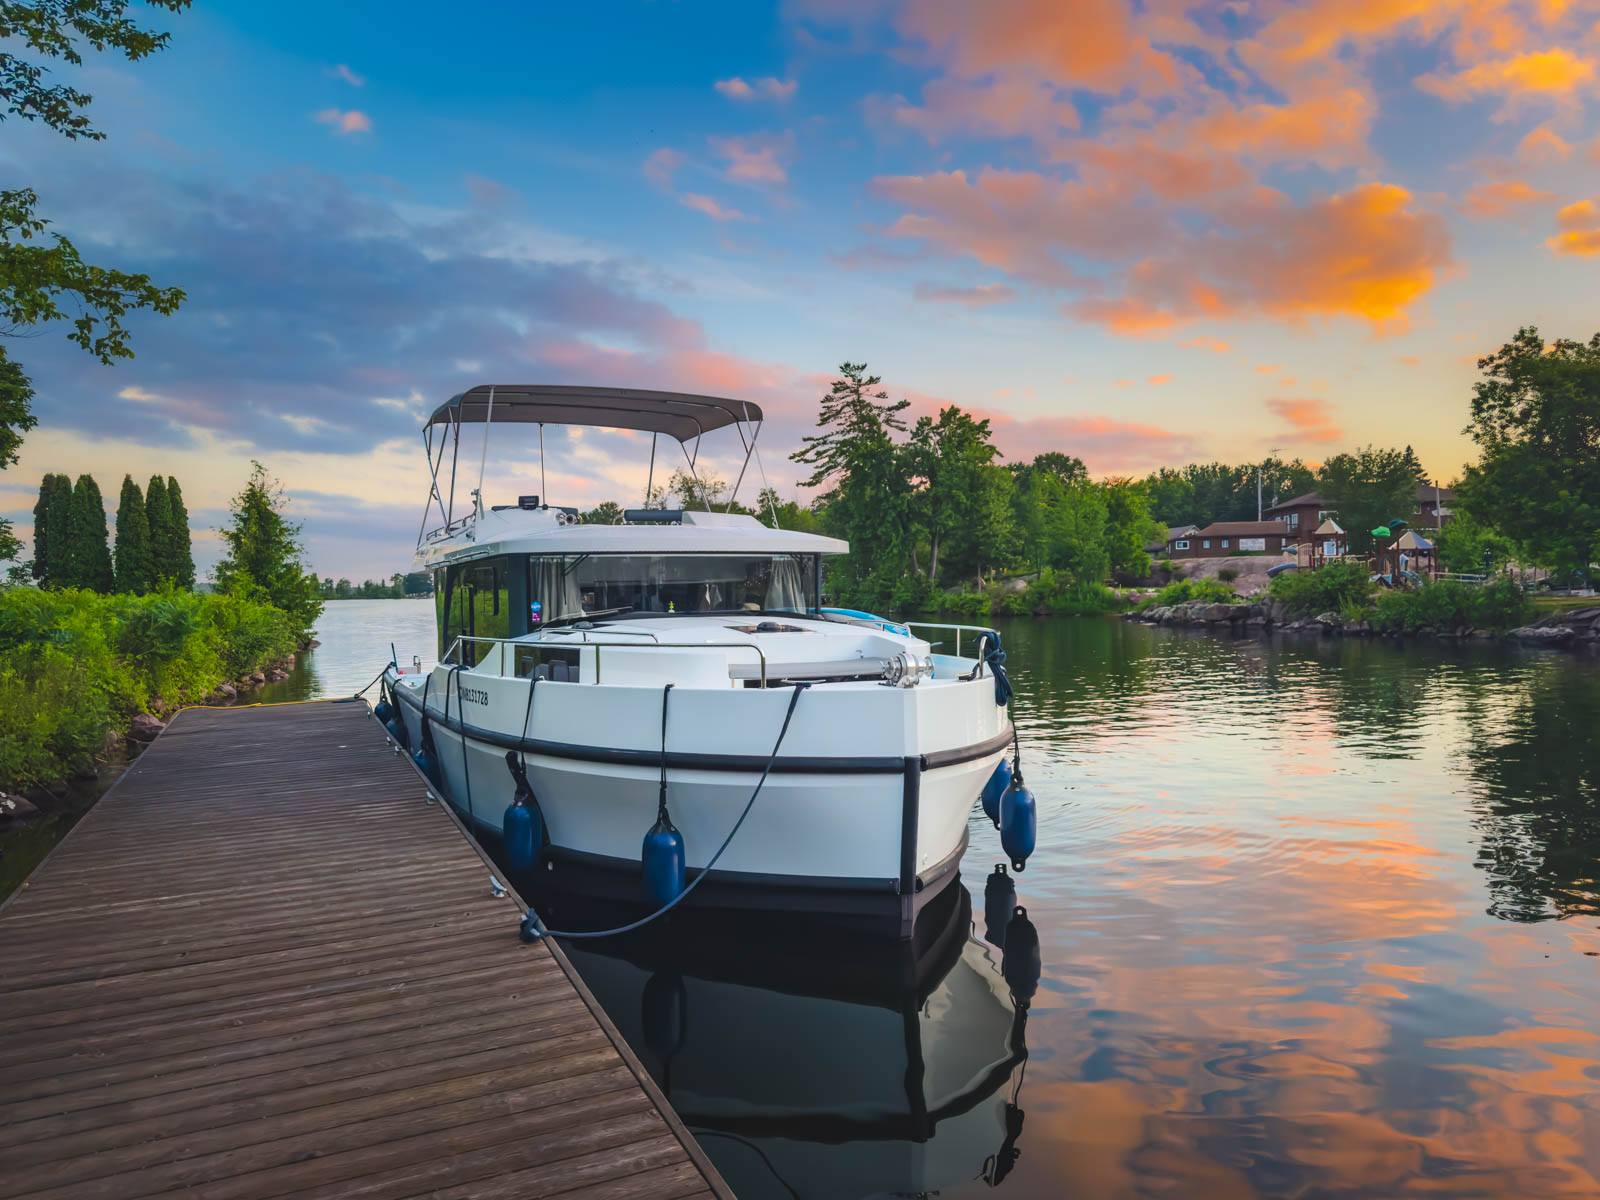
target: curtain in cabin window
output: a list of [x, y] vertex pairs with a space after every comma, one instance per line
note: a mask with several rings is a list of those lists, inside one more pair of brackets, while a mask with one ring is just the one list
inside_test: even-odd
[[766, 610], [807, 612], [807, 599], [804, 583], [798, 562], [792, 556], [773, 559], [771, 578], [764, 604]]
[[531, 557], [529, 570], [530, 630], [552, 621], [584, 615], [576, 573], [565, 569], [565, 560], [555, 556]]

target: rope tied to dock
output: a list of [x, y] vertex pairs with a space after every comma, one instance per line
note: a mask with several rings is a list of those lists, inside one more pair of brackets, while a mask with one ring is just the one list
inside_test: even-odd
[[[792, 684], [794, 689], [774, 745], [750, 798], [722, 844], [695, 877], [676, 897], [645, 917], [612, 929], [593, 931], [561, 931], [547, 928], [530, 906], [521, 924], [520, 935], [524, 941], [535, 942], [547, 936], [570, 939], [595, 939], [627, 933], [649, 924], [679, 905], [707, 878], [748, 817], [770, 774], [791, 723], [801, 693], [812, 685], [804, 681]], [[663, 784], [664, 788], [665, 764], [663, 759]]]

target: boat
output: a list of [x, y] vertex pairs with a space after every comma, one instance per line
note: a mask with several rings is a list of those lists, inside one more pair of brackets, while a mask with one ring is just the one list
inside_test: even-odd
[[[422, 435], [432, 481], [413, 564], [435, 580], [438, 665], [409, 671], [393, 661], [382, 677], [392, 736], [419, 756], [441, 794], [475, 834], [492, 845], [515, 825], [509, 858], [564, 888], [609, 899], [662, 899], [705, 907], [793, 909], [908, 938], [918, 912], [956, 878], [975, 798], [1009, 769], [1001, 764], [1013, 738], [1000, 637], [984, 627], [899, 622], [822, 603], [825, 562], [848, 544], [819, 534], [775, 528], [733, 507], [759, 439], [762, 410], [748, 401], [659, 391], [548, 385], [484, 385], [454, 396], [428, 416]], [[620, 430], [651, 450], [644, 499], [652, 501], [659, 443], [677, 441], [697, 505], [628, 509], [612, 524], [589, 523], [544, 493], [546, 424]], [[482, 494], [492, 427], [538, 425], [541, 494], [490, 504]], [[723, 431], [736, 435], [745, 458], [731, 496], [717, 512], [697, 471], [702, 438]], [[481, 425], [477, 485], [458, 511], [456, 498], [463, 432]]]

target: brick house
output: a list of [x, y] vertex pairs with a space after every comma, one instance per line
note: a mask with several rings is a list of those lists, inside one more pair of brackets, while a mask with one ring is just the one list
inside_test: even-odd
[[1425, 483], [1418, 485], [1415, 510], [1410, 522], [1414, 527], [1438, 530], [1448, 524], [1452, 516], [1451, 507], [1454, 501], [1454, 491], [1450, 488]]
[[1312, 541], [1315, 531], [1334, 514], [1326, 501], [1319, 493], [1314, 491], [1280, 502], [1265, 510], [1264, 517], [1283, 521], [1288, 529], [1289, 545]]
[[1169, 546], [1172, 558], [1223, 557], [1245, 553], [1264, 552], [1270, 554], [1280, 554], [1287, 540], [1292, 545], [1294, 540], [1288, 536], [1285, 522], [1275, 521], [1216, 522], [1185, 537], [1170, 537]]

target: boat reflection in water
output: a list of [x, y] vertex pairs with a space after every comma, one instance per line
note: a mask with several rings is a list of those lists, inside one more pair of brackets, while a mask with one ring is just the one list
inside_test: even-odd
[[[898, 942], [784, 929], [768, 914], [755, 919], [685, 913], [625, 937], [563, 944], [585, 980], [740, 1198], [917, 1196], [978, 1180], [999, 1184], [1014, 1163], [1024, 1116], [1017, 1102], [1026, 1058], [1026, 1009], [1039, 977], [1038, 941], [1024, 913], [989, 931], [1010, 942], [1010, 956], [971, 937], [972, 904], [964, 887], [955, 886], [923, 912], [912, 939]], [[529, 897], [549, 920], [572, 926], [579, 908], [548, 894]], [[583, 925], [602, 928], [605, 916], [583, 901]]]

